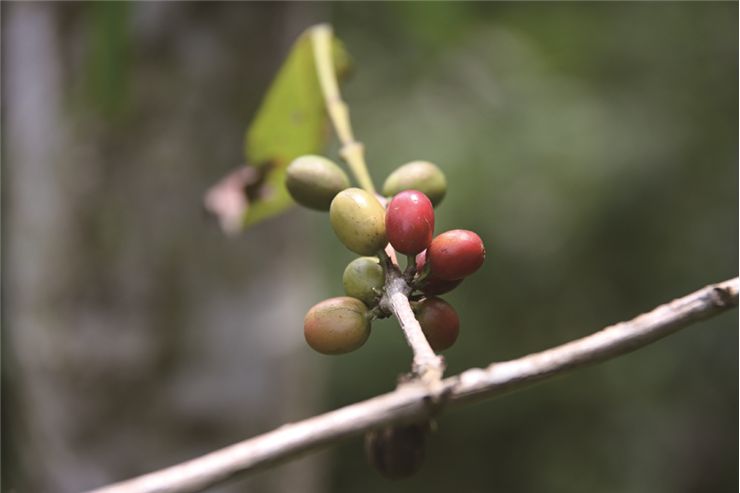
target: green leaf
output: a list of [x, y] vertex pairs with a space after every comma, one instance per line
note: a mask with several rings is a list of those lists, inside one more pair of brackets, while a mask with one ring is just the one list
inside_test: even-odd
[[130, 19], [133, 6], [126, 2], [91, 2], [86, 5], [90, 10], [90, 23], [92, 40], [90, 47], [88, 85], [85, 96], [90, 99], [95, 109], [101, 113], [103, 117], [114, 121], [124, 116], [128, 108], [131, 65], [131, 24]]
[[[296, 41], [290, 53], [270, 87], [252, 123], [246, 132], [245, 153], [248, 165], [258, 168], [261, 173], [259, 187], [253, 187], [251, 197], [248, 189], [248, 205], [243, 215], [242, 227], [246, 227], [282, 212], [293, 203], [284, 185], [285, 170], [292, 160], [304, 154], [321, 154], [330, 136], [328, 120], [316, 70], [309, 27]], [[338, 77], [349, 70], [349, 58], [338, 39], [334, 38], [333, 45], [334, 64]]]

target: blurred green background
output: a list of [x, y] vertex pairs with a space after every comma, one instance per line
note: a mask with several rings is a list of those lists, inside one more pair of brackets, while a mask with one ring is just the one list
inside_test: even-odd
[[[398, 165], [421, 158], [438, 163], [448, 176], [449, 194], [437, 211], [437, 231], [455, 228], [475, 229], [488, 245], [485, 268], [445, 298], [457, 308], [462, 324], [458, 343], [445, 353], [450, 374], [547, 348], [627, 318], [707, 284], [738, 275], [738, 3], [416, 3], [2, 3], [3, 218], [5, 243], [3, 306], [3, 491], [78, 491], [175, 463], [295, 420], [392, 390], [397, 377], [409, 369], [410, 355], [394, 322], [377, 322], [368, 344], [353, 354], [331, 358], [313, 353], [302, 340], [302, 314], [320, 299], [341, 294], [341, 272], [353, 256], [333, 237], [326, 215], [297, 209], [229, 240], [201, 210], [202, 192], [241, 161], [243, 133], [296, 35], [312, 23], [331, 20], [357, 65], [343, 92], [377, 185]], [[366, 465], [359, 439], [212, 491], [354, 491], [717, 492], [738, 490], [738, 314], [732, 311], [630, 355], [502, 398], [444, 413], [429, 443], [426, 465], [415, 478], [399, 482], [385, 481]]]

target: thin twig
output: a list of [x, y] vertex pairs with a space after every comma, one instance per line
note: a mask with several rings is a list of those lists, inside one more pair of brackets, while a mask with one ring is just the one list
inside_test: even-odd
[[310, 29], [314, 57], [320, 85], [329, 115], [342, 146], [340, 154], [349, 166], [360, 186], [368, 192], [374, 194], [375, 190], [365, 162], [363, 144], [354, 140], [349, 114], [348, 106], [341, 98], [332, 57], [332, 46], [333, 32], [330, 24], [320, 24]]
[[412, 375], [421, 379], [434, 393], [438, 393], [441, 389], [439, 384], [445, 369], [444, 359], [433, 351], [418, 321], [415, 317], [409, 302], [409, 296], [412, 290], [406, 279], [406, 273], [402, 274], [399, 266], [393, 263], [387, 251], [395, 252], [389, 244], [386, 250], [378, 252], [378, 256], [385, 273], [386, 278], [383, 295], [378, 306], [385, 312], [393, 314], [396, 318], [413, 353], [412, 368]]
[[411, 308], [408, 297], [411, 290], [404, 277], [397, 267], [391, 265], [386, 271], [385, 295], [381, 300], [380, 305], [392, 313], [396, 317], [408, 343], [413, 352], [412, 368], [414, 375], [419, 377], [424, 382], [431, 385], [435, 385], [441, 380], [445, 367], [443, 358], [435, 354], [424, 334], [418, 321], [415, 317]]
[[[429, 402], [433, 395], [428, 387], [416, 381], [383, 395], [296, 423], [285, 425], [275, 430], [178, 465], [100, 489], [93, 493], [190, 493], [200, 491], [241, 474], [280, 463], [310, 451], [391, 423], [409, 422], [425, 418], [439, 409], [430, 408]], [[441, 382], [449, 404], [459, 404], [490, 397], [559, 375], [573, 369], [601, 362], [636, 349], [701, 320], [720, 314], [737, 305], [739, 281], [735, 278], [705, 288], [657, 308], [632, 320], [614, 325], [588, 336], [545, 351], [506, 362], [492, 364], [484, 369], [471, 369]]]
[[404, 272], [404, 278], [407, 283], [411, 283], [416, 273], [416, 257], [413, 255], [407, 255], [407, 261], [406, 268]]

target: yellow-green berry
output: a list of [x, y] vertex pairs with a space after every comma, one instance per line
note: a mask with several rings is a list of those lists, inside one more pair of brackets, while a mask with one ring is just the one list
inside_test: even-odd
[[383, 186], [383, 195], [388, 196], [393, 196], [404, 190], [418, 190], [427, 196], [435, 207], [439, 204], [444, 197], [446, 193], [447, 184], [445, 176], [439, 167], [427, 161], [413, 161], [401, 166], [391, 173], [386, 180]]
[[328, 210], [333, 199], [339, 192], [349, 187], [349, 179], [346, 173], [334, 162], [321, 156], [313, 155], [304, 155], [294, 160], [287, 168], [285, 184], [292, 198], [298, 203], [306, 207], [317, 210]]
[[348, 188], [337, 194], [330, 205], [330, 222], [335, 233], [342, 243], [350, 250], [361, 255], [373, 255], [386, 246], [387, 242], [385, 227], [385, 210], [375, 196], [361, 189], [355, 188]]
[[348, 264], [344, 271], [342, 279], [345, 293], [349, 296], [359, 299], [369, 306], [376, 304], [378, 298], [378, 294], [383, 288], [385, 281], [385, 273], [377, 257], [361, 257], [354, 260]]

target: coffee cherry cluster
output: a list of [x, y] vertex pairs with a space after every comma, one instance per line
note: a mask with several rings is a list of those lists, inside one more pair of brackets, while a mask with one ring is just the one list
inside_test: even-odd
[[397, 269], [395, 253], [389, 252], [394, 265], [390, 265], [386, 252], [388, 242], [395, 252], [406, 255], [410, 261], [403, 274], [411, 290], [409, 297], [417, 319], [432, 349], [437, 352], [451, 347], [459, 335], [459, 318], [453, 307], [437, 296], [452, 290], [484, 263], [485, 251], [481, 238], [473, 232], [465, 230], [452, 230], [434, 236], [434, 209], [446, 195], [446, 178], [437, 165], [424, 161], [415, 161], [399, 167], [386, 180], [383, 187], [384, 197], [378, 197], [362, 189], [350, 187], [349, 179], [343, 169], [325, 157], [309, 155], [294, 160], [287, 169], [286, 186], [293, 199], [300, 204], [311, 209], [329, 211], [331, 225], [337, 237], [350, 250], [360, 256], [347, 265], [342, 280], [346, 296], [337, 297], [322, 301], [311, 308], [304, 318], [304, 335], [309, 346], [322, 354], [338, 354], [350, 352], [362, 346], [369, 337], [372, 319], [390, 316], [380, 304], [384, 292], [388, 268]]

